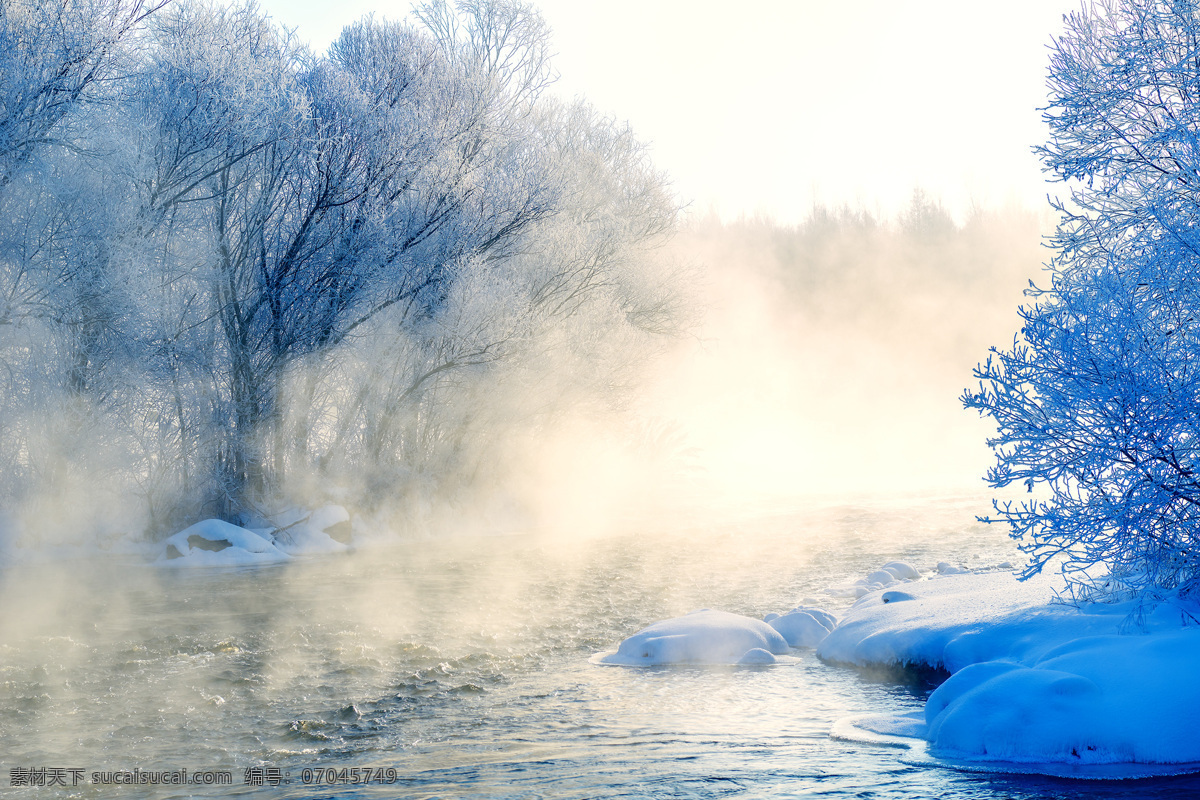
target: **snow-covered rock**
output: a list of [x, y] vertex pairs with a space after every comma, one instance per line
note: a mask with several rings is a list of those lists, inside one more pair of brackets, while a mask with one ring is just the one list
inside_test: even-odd
[[832, 614], [822, 609], [801, 606], [783, 615], [769, 614], [765, 621], [779, 632], [791, 647], [815, 647], [835, 628], [836, 620]]
[[762, 648], [754, 648], [747, 651], [737, 662], [738, 665], [747, 666], [754, 666], [771, 665], [779, 662], [774, 654]]
[[873, 571], [864, 578], [858, 579], [851, 586], [831, 587], [825, 591], [830, 595], [836, 597], [847, 597], [860, 598], [891, 587], [901, 583], [921, 580], [923, 576], [916, 568], [906, 562], [892, 561]]
[[881, 569], [890, 573], [898, 580], [907, 581], [919, 580], [922, 577], [920, 572], [914, 567], [906, 562], [893, 561], [884, 565]]
[[270, 539], [250, 530], [216, 519], [209, 519], [195, 524], [171, 536], [163, 542], [163, 552], [157, 562], [175, 566], [227, 566], [270, 563], [287, 560], [290, 556], [275, 546]]
[[867, 585], [876, 585], [880, 587], [887, 587], [897, 582], [897, 576], [892, 572], [884, 569], [880, 569], [868, 575], [865, 580]]
[[669, 664], [767, 664], [794, 660], [785, 655], [789, 652], [788, 642], [776, 629], [763, 621], [727, 612], [704, 609], [680, 617], [657, 622], [621, 642], [617, 650], [598, 654], [591, 659], [593, 663], [626, 666], [655, 666]]

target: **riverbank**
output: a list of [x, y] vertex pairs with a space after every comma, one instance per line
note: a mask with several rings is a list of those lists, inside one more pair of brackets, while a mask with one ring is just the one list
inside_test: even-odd
[[865, 729], [927, 740], [932, 755], [957, 761], [1096, 765], [1127, 764], [1192, 765], [1200, 760], [1200, 741], [1193, 735], [1195, 718], [1200, 709], [1200, 689], [1193, 675], [1200, 660], [1200, 630], [1190, 616], [1196, 610], [1175, 600], [1162, 603], [1146, 620], [1144, 628], [1128, 631], [1132, 604], [1091, 605], [1078, 608], [1055, 602], [1053, 578], [1041, 576], [1022, 583], [1006, 572], [946, 576], [900, 585], [862, 597], [817, 650], [824, 661], [863, 667], [910, 667], [945, 670], [951, 675], [927, 700], [924, 716], [861, 723]]

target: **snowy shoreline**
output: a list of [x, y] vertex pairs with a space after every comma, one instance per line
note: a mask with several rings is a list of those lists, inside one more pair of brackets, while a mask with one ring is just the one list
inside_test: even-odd
[[1075, 606], [1057, 602], [1055, 576], [1040, 575], [1021, 583], [1009, 570], [970, 572], [942, 564], [937, 575], [922, 575], [903, 562], [893, 562], [850, 588], [829, 590], [834, 596], [861, 595], [839, 623], [826, 611], [806, 605], [762, 620], [707, 609], [653, 624], [625, 639], [616, 650], [594, 655], [591, 663], [633, 667], [722, 664], [738, 667], [795, 664], [794, 650], [816, 646], [816, 657], [835, 667], [857, 668], [936, 685], [921, 714], [859, 716], [836, 722], [832, 737], [910, 748], [914, 758], [954, 769], [1034, 773], [1089, 779], [1117, 779], [1200, 772], [1200, 737], [1194, 736], [1194, 721], [1200, 709], [1200, 688], [1193, 676], [1200, 659], [1200, 610], [1176, 598], [1166, 598], [1137, 626], [1131, 624], [1132, 602]]
[[1038, 772], [1096, 778], [1131, 777], [1143, 772], [1114, 772], [1111, 765], [1159, 765], [1144, 774], [1162, 774], [1162, 765], [1172, 765], [1168, 772], [1200, 772], [1200, 739], [1194, 735], [1194, 720], [1200, 708], [1200, 690], [1193, 677], [1200, 661], [1200, 628], [1182, 626], [1190, 609], [1168, 599], [1147, 618], [1144, 630], [1122, 635], [1132, 604], [1091, 605], [1080, 608], [1054, 603], [1053, 580], [1042, 575], [1022, 584], [1007, 572], [953, 575], [906, 584], [903, 591], [877, 591], [862, 597], [816, 651], [826, 662], [861, 667], [910, 667], [944, 671], [951, 675], [928, 699], [923, 717], [872, 717], [848, 722], [868, 735], [903, 736], [928, 741], [928, 753], [952, 766]]

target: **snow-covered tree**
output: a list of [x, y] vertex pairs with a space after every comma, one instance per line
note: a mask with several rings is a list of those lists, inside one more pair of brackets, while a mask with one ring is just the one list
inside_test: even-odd
[[407, 23], [368, 18], [347, 27], [325, 55], [312, 54], [250, 3], [65, 0], [57, 5], [0, 5], [21, 72], [0, 72], [6, 99], [0, 127], [0, 323], [19, 319], [0, 340], [8, 383], [0, 383], [0, 463], [8, 487], [36, 485], [47, 471], [85, 472], [85, 460], [44, 442], [81, 443], [107, 466], [101, 472], [144, 500], [152, 529], [167, 529], [205, 513], [234, 518], [266, 507], [299, 485], [348, 485], [362, 498], [387, 496], [412, 476], [470, 475], [504, 423], [535, 427], [581, 397], [605, 403], [619, 395], [633, 365], [682, 320], [678, 292], [652, 253], [673, 228], [676, 209], [665, 182], [629, 129], [587, 107], [549, 99], [548, 30], [532, 6], [501, 0], [427, 3]]
[[1070, 201], [1055, 204], [1062, 217], [1052, 243], [1049, 288], [1029, 290], [1033, 303], [1021, 309], [1023, 326], [1011, 349], [997, 350], [976, 371], [980, 387], [964, 395], [965, 404], [995, 419], [999, 432], [990, 442], [998, 458], [987, 479], [995, 487], [1024, 483], [1039, 499], [997, 505], [994, 520], [1006, 522], [1032, 558], [1027, 574], [1060, 560], [1074, 589], [1088, 596], [1137, 596], [1150, 601], [1171, 590], [1192, 591], [1200, 584], [1200, 93], [1200, 14], [1193, 0], [1102, 0], [1068, 16], [1066, 32], [1054, 43], [1049, 80], [1051, 99], [1045, 115], [1052, 137], [1040, 151], [1046, 168], [1070, 188]]
[[54, 135], [55, 129], [99, 84], [113, 79], [121, 64], [121, 49], [132, 31], [170, 0], [77, 0], [45, 3], [34, 0], [6, 0], [0, 4], [0, 186], [11, 180], [14, 172], [40, 147], [51, 143], [66, 144]]
[[[82, 485], [92, 489], [127, 482], [141, 465], [113, 432], [107, 413], [115, 410], [116, 391], [134, 352], [126, 333], [123, 282], [114, 270], [114, 254], [124, 246], [114, 227], [128, 195], [119, 181], [106, 180], [98, 169], [120, 89], [135, 62], [145, 21], [165, 5], [166, 0], [83, 0], [47, 4], [16, 0], [0, 3], [0, 376], [0, 503], [9, 508], [22, 502], [48, 519], [71, 513], [63, 498]], [[93, 456], [101, 452], [112, 458], [101, 466]]]

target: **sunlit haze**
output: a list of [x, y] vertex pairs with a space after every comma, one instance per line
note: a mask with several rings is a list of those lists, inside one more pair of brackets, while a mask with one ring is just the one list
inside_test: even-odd
[[[1057, 186], [1045, 182], [1033, 147], [1047, 138], [1041, 117], [1050, 44], [1074, 0], [1020, 0], [1003, 7], [936, 0], [907, 5], [875, 0], [852, 4], [770, 1], [743, 8], [672, 0], [591, 3], [545, 0], [537, 4], [552, 30], [556, 93], [585, 98], [602, 112], [629, 122], [695, 221], [769, 219], [785, 227], [805, 221], [814, 207], [861, 209], [882, 223], [898, 219], [919, 189], [961, 224], [981, 209], [1041, 212]], [[918, 487], [975, 487], [992, 458], [984, 443], [989, 427], [961, 410], [958, 395], [971, 380], [970, 368], [1016, 329], [1020, 290], [1040, 273], [1039, 222], [1012, 217], [985, 224], [998, 240], [990, 255], [954, 250], [984, 241], [976, 233], [938, 251], [901, 236], [896, 253], [838, 239], [843, 256], [815, 257], [828, 282], [820, 292], [805, 289], [798, 262], [779, 261], [768, 231], [744, 241], [747, 231], [725, 230], [723, 244], [679, 240], [676, 256], [701, 267], [698, 299], [706, 310], [695, 340], [656, 365], [650, 393], [641, 395], [639, 413], [675, 429], [699, 476], [738, 498], [754, 492], [903, 491]], [[576, 431], [541, 455], [535, 484], [577, 519], [582, 498], [600, 498], [614, 475], [630, 481], [629, 465], [604, 458]], [[367, 14], [401, 19], [411, 5], [364, 0], [332, 4], [267, 0], [262, 8], [322, 52], [346, 24]], [[909, 276], [911, 258], [933, 258], [961, 276], [976, 270], [969, 288], [935, 275]], [[834, 244], [817, 238], [795, 245], [818, 253]], [[878, 308], [880, 282], [898, 287]], [[852, 277], [841, 264], [860, 259]]]
[[[652, 143], [655, 162], [671, 175], [678, 193], [700, 214], [714, 209], [725, 219], [764, 212], [785, 223], [802, 219], [814, 203], [859, 205], [891, 215], [918, 186], [938, 195], [959, 218], [973, 205], [1042, 205], [1048, 190], [1031, 147], [1046, 138], [1037, 108], [1044, 104], [1047, 46], [1060, 29], [1062, 14], [1078, 6], [1070, 0], [1021, 0], [998, 5], [936, 0], [902, 4], [873, 0], [849, 4], [777, 0], [740, 7], [680, 0], [613, 0], [603, 3], [546, 0], [536, 3], [552, 28], [559, 93], [585, 96], [600, 109], [630, 122], [641, 138]], [[262, 7], [321, 51], [344, 25], [368, 13], [396, 19], [408, 13], [408, 3], [359, 0], [338, 3], [265, 0]]]
[[857, 0], [604, 0], [0, 0], [0, 786], [71, 788], [68, 797], [440, 797], [1035, 800], [1047, 797], [1200, 797], [1200, 553], [1200, 358], [1199, 152], [1200, 0]]

